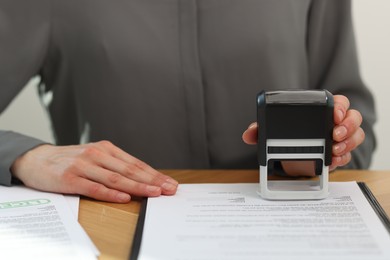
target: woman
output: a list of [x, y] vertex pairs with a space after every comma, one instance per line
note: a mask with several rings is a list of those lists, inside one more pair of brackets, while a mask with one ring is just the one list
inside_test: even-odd
[[[39, 74], [42, 80], [38, 90], [51, 118], [56, 141], [56, 147], [20, 134], [2, 131], [0, 135], [1, 184], [11, 185], [11, 175], [32, 188], [56, 192], [81, 194], [102, 200], [117, 202], [128, 202], [131, 195], [149, 196], [170, 195], [176, 192], [177, 182], [154, 169], [175, 168], [257, 168], [255, 147], [244, 144], [240, 137], [247, 124], [255, 120], [255, 96], [259, 91], [291, 88], [310, 89], [327, 89], [335, 95], [335, 120], [332, 170], [339, 166], [353, 168], [368, 168], [375, 143], [372, 126], [375, 121], [374, 101], [369, 91], [362, 82], [359, 75], [351, 19], [350, 1], [333, 0], [293, 1], [173, 0], [120, 0], [116, 1], [60, 0], [5, 0], [0, 3], [0, 84], [1, 88], [0, 105], [3, 110], [32, 76]], [[243, 135], [245, 143], [255, 143], [257, 127], [253, 123]], [[287, 174], [297, 174], [292, 165], [284, 167]]]

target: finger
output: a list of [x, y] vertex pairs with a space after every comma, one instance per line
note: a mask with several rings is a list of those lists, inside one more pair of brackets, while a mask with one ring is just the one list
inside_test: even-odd
[[[95, 143], [102, 149], [114, 158], [120, 161], [113, 161], [112, 158], [108, 158], [105, 160], [99, 160], [104, 163], [104, 167], [119, 172], [125, 176], [140, 182], [142, 182], [156, 186], [161, 186], [163, 195], [172, 195], [176, 193], [178, 182], [172, 178], [161, 173], [156, 170], [147, 164], [141, 161], [127, 153], [122, 150], [111, 143], [107, 141], [100, 141], [102, 142]], [[118, 162], [123, 161], [125, 164]]]
[[151, 167], [135, 158], [135, 162], [126, 165], [123, 175], [131, 179], [148, 184], [160, 187], [162, 190], [162, 194], [167, 195], [172, 195], [176, 193], [178, 185], [178, 182], [170, 178], [166, 178], [166, 176], [154, 170], [150, 169]]
[[360, 145], [364, 141], [365, 137], [365, 134], [363, 129], [359, 127], [357, 131], [349, 138], [341, 142], [333, 144], [333, 155], [338, 156], [340, 156], [346, 153], [350, 152]]
[[350, 102], [349, 102], [348, 98], [342, 95], [335, 95], [333, 96], [334, 100], [334, 120], [336, 124], [340, 124], [345, 117], [350, 106]]
[[352, 109], [347, 111], [347, 114], [343, 121], [339, 125], [335, 126], [333, 133], [333, 139], [338, 142], [340, 142], [346, 139], [354, 134], [359, 128], [362, 122], [362, 118], [361, 113], [356, 110]]
[[[97, 154], [96, 164], [112, 172], [118, 173], [128, 179], [155, 187], [160, 187], [160, 194], [162, 188], [162, 193], [166, 195], [172, 195], [176, 193], [177, 187], [177, 183], [173, 183], [169, 182], [163, 177], [150, 171], [145, 170], [146, 164], [136, 159], [131, 163], [127, 163], [112, 156], [103, 152], [98, 151]], [[156, 196], [148, 194], [144, 196]]]
[[105, 187], [113, 189], [124, 192], [130, 194], [139, 196], [154, 197], [161, 195], [161, 188], [157, 186], [148, 185], [143, 183], [137, 182], [133, 180], [127, 178], [118, 173], [107, 170], [98, 166], [91, 166], [86, 169], [84, 173], [88, 179], [98, 183], [102, 183]]
[[107, 141], [102, 141], [98, 143], [102, 143], [103, 147], [107, 148], [107, 152], [112, 155], [112, 156], [130, 164], [136, 165], [139, 168], [150, 173], [158, 176], [173, 183], [178, 183], [177, 181], [170, 177], [161, 173], [153, 168], [147, 164], [139, 160], [133, 156], [127, 153], [118, 147]]
[[113, 189], [108, 188], [101, 184], [88, 180], [84, 178], [78, 178], [76, 182], [73, 183], [72, 188], [73, 189], [71, 193], [79, 194], [85, 196], [93, 198], [97, 200], [120, 203], [126, 203], [130, 201], [131, 197], [129, 194]]
[[340, 156], [336, 156], [332, 157], [332, 163], [330, 167], [331, 170], [333, 170], [338, 167], [341, 166], [347, 165], [351, 160], [351, 153], [346, 153]]
[[288, 161], [283, 161], [281, 162], [284, 172], [288, 175], [294, 177], [315, 176], [315, 162], [313, 161], [304, 161], [286, 160]]
[[248, 144], [257, 144], [258, 127], [257, 123], [253, 123], [247, 128], [249, 129], [245, 130], [242, 136], [243, 141]]

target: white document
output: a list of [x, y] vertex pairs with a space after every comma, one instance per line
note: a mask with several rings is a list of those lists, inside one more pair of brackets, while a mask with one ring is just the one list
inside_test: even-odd
[[73, 214], [74, 215], [76, 220], [78, 219], [79, 205], [80, 199], [78, 195], [64, 195], [64, 197]]
[[78, 210], [73, 206], [73, 211], [67, 203], [78, 204], [78, 200], [72, 199], [65, 200], [64, 195], [42, 192], [23, 187], [13, 186], [15, 187], [0, 187], [0, 249], [1, 259], [70, 259], [74, 260], [79, 259], [96, 259], [95, 252], [91, 242], [85, 232], [77, 221], [74, 210]]
[[345, 182], [343, 183], [330, 183], [330, 197], [324, 200], [310, 201], [268, 201], [260, 198], [256, 192], [259, 184], [181, 184], [176, 195], [148, 199], [142, 242], [139, 255], [139, 259], [211, 260], [220, 259], [276, 259], [303, 260], [307, 259], [358, 260], [390, 260], [390, 237], [387, 231], [355, 182]]

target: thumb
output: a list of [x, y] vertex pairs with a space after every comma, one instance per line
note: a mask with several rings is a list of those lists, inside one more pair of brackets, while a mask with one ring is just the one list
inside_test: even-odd
[[258, 127], [257, 123], [253, 123], [249, 125], [248, 129], [245, 130], [242, 136], [243, 141], [247, 144], [257, 144], [257, 141]]

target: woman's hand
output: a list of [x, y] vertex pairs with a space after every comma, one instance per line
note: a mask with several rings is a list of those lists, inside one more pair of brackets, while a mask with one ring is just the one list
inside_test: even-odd
[[343, 166], [347, 164], [351, 161], [351, 151], [360, 145], [364, 141], [365, 137], [364, 131], [361, 127], [362, 117], [359, 111], [353, 109], [349, 109], [350, 103], [347, 97], [340, 95], [334, 95], [334, 116], [335, 126], [333, 132], [333, 139], [334, 141], [332, 149], [333, 156], [332, 159], [332, 164], [329, 169], [333, 170], [339, 166]]
[[[334, 142], [332, 148], [332, 163], [330, 166], [330, 170], [334, 170], [339, 166], [343, 166], [349, 163], [351, 159], [351, 152], [363, 142], [365, 138], [365, 134], [362, 128], [360, 127], [362, 122], [362, 116], [357, 110], [349, 109], [350, 105], [348, 98], [342, 95], [334, 95], [334, 121], [333, 138]], [[283, 161], [283, 167], [287, 174], [295, 176], [300, 172], [300, 175], [314, 175], [314, 163], [291, 161]], [[257, 144], [257, 134], [258, 128], [257, 123], [252, 123], [244, 133], [242, 137], [245, 143], [250, 144]]]
[[130, 201], [131, 195], [153, 197], [161, 195], [172, 195], [176, 193], [178, 182], [168, 176], [162, 174], [143, 162], [125, 152], [108, 141], [101, 141], [96, 143], [91, 143], [83, 145], [65, 146], [41, 145], [29, 151], [15, 160], [11, 168], [13, 175], [22, 181], [26, 186], [41, 190], [46, 191], [70, 194], [78, 194], [90, 197], [99, 200], [112, 202], [125, 203]]

